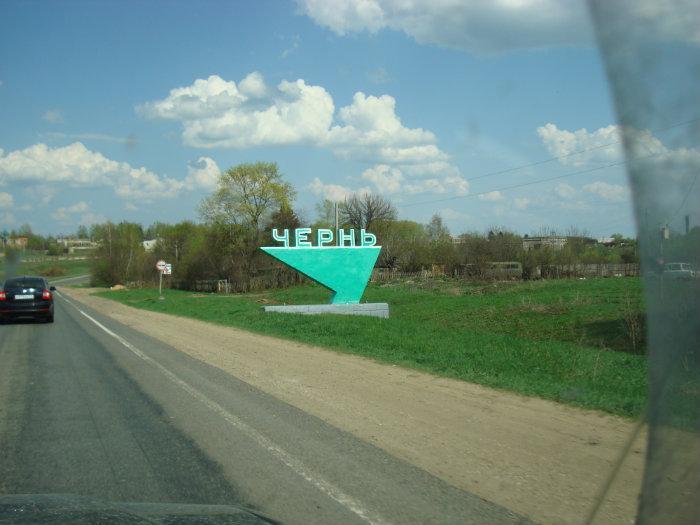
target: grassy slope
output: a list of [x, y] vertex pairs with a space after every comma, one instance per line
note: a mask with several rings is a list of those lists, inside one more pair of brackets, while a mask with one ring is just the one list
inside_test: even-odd
[[389, 302], [392, 316], [389, 320], [361, 317], [323, 316], [300, 316], [285, 314], [262, 314], [259, 305], [274, 303], [302, 304], [326, 302], [329, 294], [320, 287], [311, 286], [236, 296], [221, 296], [169, 290], [165, 301], [158, 301], [156, 292], [149, 289], [99, 293], [105, 296], [136, 307], [180, 315], [331, 348], [463, 380], [627, 416], [639, 415], [645, 401], [646, 383], [646, 358], [601, 347], [619, 345], [623, 327], [619, 312], [623, 304], [632, 303], [640, 308], [640, 285], [637, 279], [595, 279], [583, 281], [559, 281], [516, 284], [476, 288], [447, 283], [427, 289], [414, 285], [370, 286], [364, 297], [369, 302]]
[[[29, 263], [25, 262], [20, 263], [13, 273], [16, 275], [36, 275], [48, 277], [49, 281], [89, 274], [91, 262], [89, 259], [83, 259], [73, 260], [69, 259], [61, 260], [56, 259], [55, 261], [37, 262], [33, 262]], [[5, 280], [6, 264], [4, 260], [0, 260], [0, 280]], [[51, 272], [52, 269], [56, 275], [51, 276], [47, 275], [47, 271]]]

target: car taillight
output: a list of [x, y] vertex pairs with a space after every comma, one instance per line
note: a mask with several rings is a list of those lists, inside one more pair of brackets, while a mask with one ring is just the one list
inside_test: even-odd
[[0, 291], [0, 301], [5, 301], [7, 299], [6, 296], [6, 292], [2, 291]]
[[51, 292], [48, 290], [43, 290], [42, 297], [43, 300], [51, 300], [52, 298]]

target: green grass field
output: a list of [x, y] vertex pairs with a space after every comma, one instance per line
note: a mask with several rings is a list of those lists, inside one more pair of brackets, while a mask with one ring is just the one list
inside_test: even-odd
[[[60, 259], [53, 257], [45, 257], [46, 260], [41, 262], [20, 262], [11, 269], [11, 273], [15, 275], [37, 275], [45, 277], [50, 280], [55, 280], [82, 275], [90, 274], [91, 259]], [[0, 280], [4, 280], [7, 276], [8, 264], [4, 257], [0, 259]]]
[[164, 301], [158, 301], [157, 290], [145, 289], [99, 292], [104, 296], [135, 307], [189, 317], [365, 356], [381, 361], [431, 372], [440, 375], [630, 417], [639, 416], [646, 401], [646, 357], [629, 352], [623, 311], [641, 311], [641, 283], [633, 278], [530, 282], [494, 285], [471, 286], [452, 281], [368, 286], [364, 299], [369, 302], [389, 302], [391, 310], [391, 319], [344, 316], [307, 316], [261, 313], [260, 306], [266, 304], [306, 304], [327, 302], [329, 293], [321, 287], [312, 285], [260, 293], [228, 296], [168, 290]]

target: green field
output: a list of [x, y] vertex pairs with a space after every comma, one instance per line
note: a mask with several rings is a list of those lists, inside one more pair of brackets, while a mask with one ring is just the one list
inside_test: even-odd
[[131, 306], [188, 317], [322, 346], [436, 374], [630, 417], [639, 416], [646, 401], [646, 357], [632, 353], [624, 316], [641, 312], [641, 283], [635, 278], [566, 280], [477, 286], [451, 281], [368, 286], [364, 299], [369, 302], [389, 302], [391, 310], [391, 319], [343, 316], [304, 316], [285, 314], [263, 314], [259, 306], [267, 304], [308, 304], [328, 301], [328, 291], [313, 285], [260, 293], [228, 296], [168, 290], [164, 301], [158, 301], [157, 290], [145, 289], [99, 292], [101, 296], [120, 301]]
[[50, 280], [56, 280], [88, 274], [90, 273], [91, 259], [86, 259], [66, 258], [60, 259], [57, 257], [42, 257], [40, 262], [24, 262], [22, 261], [14, 265], [10, 265], [3, 256], [0, 260], [0, 280], [4, 280], [10, 273], [14, 275], [37, 275], [45, 277]]

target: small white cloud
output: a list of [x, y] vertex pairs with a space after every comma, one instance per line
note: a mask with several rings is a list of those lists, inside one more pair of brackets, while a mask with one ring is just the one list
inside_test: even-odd
[[386, 69], [382, 67], [377, 68], [372, 70], [367, 73], [367, 76], [370, 81], [375, 84], [379, 84], [379, 85], [388, 83], [390, 81], [390, 77]]
[[281, 58], [285, 59], [291, 54], [295, 52], [299, 47], [301, 39], [299, 35], [295, 35], [295, 36], [291, 38], [292, 42], [290, 46], [283, 50], [281, 54]]
[[494, 191], [486, 193], [485, 193], [478, 196], [478, 200], [485, 201], [494, 202], [503, 200], [504, 198], [503, 194], [499, 191]]
[[0, 192], [0, 209], [9, 209], [13, 207], [14, 205], [14, 199], [12, 195], [8, 193], [4, 192]]
[[531, 202], [527, 197], [523, 197], [521, 198], [515, 198], [514, 201], [515, 208], [519, 210], [523, 210], [527, 209]]
[[361, 178], [374, 184], [377, 189], [380, 193], [395, 193], [401, 191], [403, 176], [400, 170], [391, 167], [385, 164], [379, 164], [367, 169], [362, 173]]
[[134, 205], [134, 204], [130, 202], [126, 202], [124, 205], [124, 209], [128, 211], [134, 211], [138, 210], [138, 207]]
[[197, 161], [189, 164], [188, 169], [188, 174], [185, 180], [185, 185], [191, 189], [203, 189], [207, 191], [212, 191], [217, 188], [218, 183], [221, 172], [218, 166], [214, 160], [208, 157], [200, 157]]
[[555, 186], [554, 191], [556, 195], [563, 199], [570, 199], [576, 195], [576, 189], [572, 186], [566, 183], [559, 183]]
[[88, 203], [81, 201], [67, 207], [58, 207], [50, 216], [55, 220], [64, 223], [69, 223], [72, 219], [72, 215], [85, 212], [89, 209]]
[[317, 176], [308, 187], [314, 195], [336, 202], [342, 201], [353, 193], [353, 190], [343, 186], [334, 184], [324, 184]]
[[257, 99], [265, 97], [267, 93], [267, 87], [265, 84], [263, 76], [259, 72], [255, 71], [247, 75], [239, 84], [240, 93], [246, 97]]
[[588, 192], [596, 195], [608, 201], [615, 202], [619, 202], [625, 200], [629, 194], [629, 191], [627, 187], [621, 185], [611, 184], [601, 181], [597, 181], [590, 184], [583, 186], [583, 189]]
[[50, 123], [54, 124], [63, 122], [63, 115], [61, 111], [57, 109], [50, 109], [43, 114], [42, 119]]

